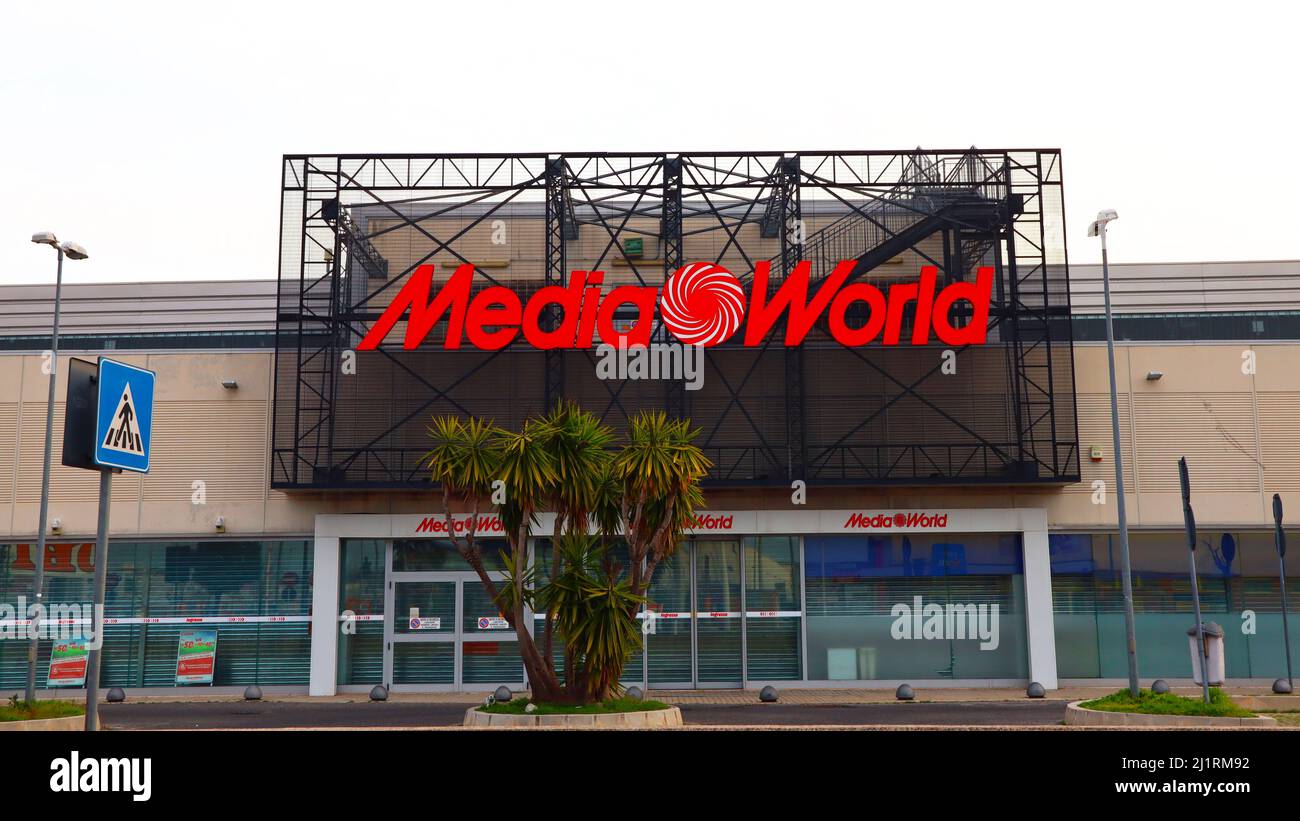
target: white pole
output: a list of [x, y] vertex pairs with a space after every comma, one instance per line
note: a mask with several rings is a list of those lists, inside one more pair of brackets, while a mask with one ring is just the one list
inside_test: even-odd
[[54, 300], [50, 369], [48, 387], [41, 496], [40, 500], [36, 554], [34, 558], [33, 599], [29, 611], [31, 616], [29, 630], [28, 666], [25, 696], [28, 703], [34, 702], [36, 697], [36, 674], [39, 643], [39, 622], [43, 615], [43, 582], [45, 559], [52, 444], [52, 428], [57, 376], [62, 269], [64, 256], [64, 250], [56, 244], [58, 259]]
[[1119, 422], [1113, 326], [1106, 240], [1106, 221], [1099, 219], [1097, 224], [1102, 246], [1103, 283], [1110, 390], [1110, 395], [1115, 471], [1115, 488], [1120, 546], [1121, 576], [1124, 604], [1130, 694], [1136, 699], [1139, 688], [1136, 648], [1134, 607], [1123, 473], [1120, 426]]

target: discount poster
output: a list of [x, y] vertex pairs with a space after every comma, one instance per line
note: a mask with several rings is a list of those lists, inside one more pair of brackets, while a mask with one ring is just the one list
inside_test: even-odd
[[217, 643], [217, 630], [196, 630], [181, 633], [178, 640], [178, 651], [176, 667], [176, 684], [212, 684], [215, 668], [215, 658]]
[[84, 687], [87, 673], [88, 653], [85, 638], [54, 642], [50, 656], [47, 677], [47, 687]]

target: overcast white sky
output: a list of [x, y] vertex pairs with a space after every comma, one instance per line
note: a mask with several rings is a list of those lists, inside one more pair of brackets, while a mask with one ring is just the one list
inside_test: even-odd
[[273, 2], [254, 3], [6, 3], [0, 28], [0, 283], [53, 281], [53, 254], [28, 242], [32, 232], [45, 229], [86, 246], [92, 259], [66, 266], [69, 282], [271, 277], [277, 258], [279, 160], [282, 153], [758, 149], [840, 149], [1059, 147], [1063, 149], [1071, 263], [1099, 261], [1099, 247], [1084, 232], [1098, 208], [1118, 209], [1110, 245], [1113, 262], [1300, 258], [1300, 6], [1295, 3], [866, 3], [859, 0], [778, 2], [564, 2]]

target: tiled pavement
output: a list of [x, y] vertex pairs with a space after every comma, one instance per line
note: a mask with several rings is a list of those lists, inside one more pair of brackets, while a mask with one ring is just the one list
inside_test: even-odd
[[[779, 690], [780, 703], [790, 705], [845, 705], [891, 703], [896, 701], [893, 689], [791, 688]], [[1018, 688], [965, 688], [943, 687], [929, 689], [917, 684], [914, 688], [916, 702], [998, 702], [1026, 700], [1025, 690]], [[677, 705], [733, 705], [757, 703], [758, 690], [651, 690], [647, 697]], [[390, 695], [390, 701], [437, 704], [470, 704], [482, 702], [490, 693], [486, 691], [478, 693], [395, 693]], [[1047, 692], [1047, 700], [1070, 701], [1099, 697], [1115, 691], [1117, 686], [1099, 687], [1068, 687]], [[205, 695], [190, 691], [183, 694], [172, 695], [130, 696], [133, 702], [199, 701], [242, 701], [239, 695]], [[268, 702], [358, 702], [368, 700], [365, 693], [312, 697], [302, 695], [268, 695], [263, 699]], [[1267, 686], [1229, 686], [1230, 695], [1265, 695], [1270, 691]], [[1201, 693], [1198, 687], [1173, 687], [1175, 693], [1196, 697]]]

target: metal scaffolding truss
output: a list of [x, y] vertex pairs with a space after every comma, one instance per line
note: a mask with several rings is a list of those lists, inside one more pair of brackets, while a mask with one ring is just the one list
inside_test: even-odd
[[[512, 425], [570, 397], [619, 428], [640, 408], [658, 408], [693, 421], [715, 466], [709, 483], [730, 486], [789, 483], [865, 485], [1068, 482], [1078, 480], [1079, 464], [1060, 153], [1049, 149], [969, 150], [431, 155], [296, 155], [284, 157], [272, 476], [275, 488], [422, 487], [427, 419], [437, 413], [475, 415]], [[770, 295], [801, 260], [812, 264], [813, 288], [842, 260], [854, 260], [850, 277], [882, 287], [916, 280], [919, 265], [935, 265], [941, 285], [972, 280], [979, 266], [993, 266], [996, 276], [986, 344], [945, 351], [942, 345], [843, 347], [819, 323], [800, 347], [786, 347], [779, 326], [756, 348], [741, 345], [742, 332], [706, 352], [700, 389], [682, 380], [598, 380], [594, 350], [536, 350], [521, 338], [497, 351], [443, 349], [444, 322], [415, 351], [402, 348], [402, 325], [374, 352], [355, 347], [417, 267], [433, 263], [438, 284], [458, 265], [473, 265], [473, 290], [505, 284], [525, 298], [542, 287], [567, 285], [574, 271], [603, 272], [605, 290], [621, 285], [659, 286], [683, 264], [705, 260], [726, 266], [749, 288], [758, 262], [771, 263]], [[565, 321], [563, 308], [551, 303], [539, 319], [546, 330]], [[673, 340], [657, 325], [654, 340]]]

